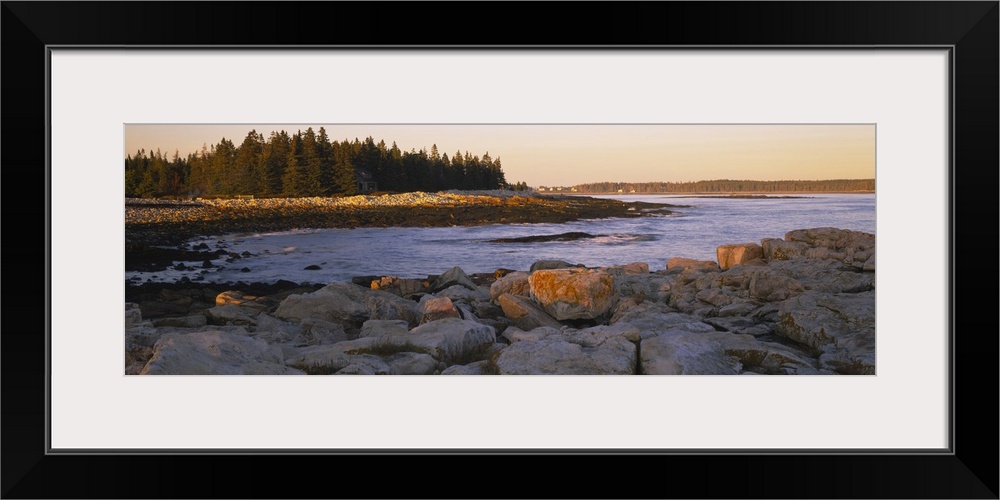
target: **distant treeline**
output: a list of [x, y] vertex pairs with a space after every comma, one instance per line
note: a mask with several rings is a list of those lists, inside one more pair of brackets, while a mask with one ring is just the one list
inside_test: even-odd
[[713, 193], [770, 192], [838, 192], [875, 191], [875, 179], [845, 179], [809, 181], [803, 180], [792, 180], [770, 181], [722, 179], [690, 182], [642, 182], [638, 183], [608, 182], [582, 184], [571, 187], [579, 193], [634, 193], [639, 194], [662, 193]]
[[284, 131], [272, 132], [268, 138], [252, 129], [238, 147], [231, 141], [224, 138], [218, 143], [182, 158], [177, 152], [169, 159], [158, 150], [154, 152], [139, 151], [125, 158], [125, 197], [198, 196], [224, 195], [286, 196], [290, 197], [350, 195], [365, 191], [434, 191], [450, 189], [495, 189], [528, 186], [520, 184], [508, 187], [499, 158], [491, 158], [488, 152], [480, 156], [456, 151], [453, 156], [439, 153], [436, 144], [428, 150], [403, 152], [394, 142], [388, 147], [382, 139], [376, 143], [373, 138], [331, 141], [323, 127], [316, 132], [311, 128], [291, 135]]

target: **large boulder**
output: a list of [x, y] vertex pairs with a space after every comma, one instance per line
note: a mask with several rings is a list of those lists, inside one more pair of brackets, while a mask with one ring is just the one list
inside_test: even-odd
[[609, 311], [617, 301], [617, 292], [614, 279], [610, 274], [601, 271], [581, 269], [538, 270], [529, 275], [529, 283], [532, 296], [548, 314], [558, 320], [589, 319], [600, 317]]
[[348, 283], [330, 285], [311, 293], [303, 294], [293, 294], [284, 299], [274, 312], [274, 316], [281, 318], [299, 320], [311, 318], [340, 323], [346, 326], [358, 326], [369, 318], [369, 313], [364, 301], [366, 289]]
[[727, 355], [713, 332], [694, 333], [682, 330], [665, 333], [641, 340], [641, 373], [649, 375], [735, 375], [740, 373], [741, 365], [737, 358]]
[[245, 330], [236, 331], [207, 330], [181, 334], [168, 334], [161, 337], [154, 346], [152, 356], [140, 373], [146, 375], [236, 375], [265, 374], [269, 375], [295, 373], [285, 366], [281, 349], [262, 340], [250, 337]]
[[764, 256], [763, 251], [760, 245], [751, 242], [749, 243], [722, 245], [716, 249], [719, 266], [723, 271], [737, 265], [752, 263], [758, 260], [762, 260]]

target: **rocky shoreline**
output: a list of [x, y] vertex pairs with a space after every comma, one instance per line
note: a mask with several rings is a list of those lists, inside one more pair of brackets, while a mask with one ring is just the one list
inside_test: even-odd
[[539, 261], [524, 270], [501, 269], [472, 275], [456, 267], [428, 277], [360, 276], [349, 282], [315, 285], [276, 283], [126, 285], [125, 324], [125, 374], [401, 374], [405, 375], [558, 374], [718, 375], [725, 374], [875, 374], [875, 236], [831, 227], [790, 231], [784, 237], [717, 247], [717, 261], [698, 261], [676, 257], [668, 261], [665, 269], [653, 270], [644, 262], [608, 267], [591, 267], [559, 261]]
[[654, 214], [664, 215], [684, 205], [638, 202], [623, 202], [617, 200], [574, 196], [542, 195], [531, 192], [497, 191], [452, 191], [437, 193], [409, 193], [375, 196], [358, 196], [339, 198], [296, 198], [203, 200], [179, 202], [156, 200], [127, 199], [125, 205], [125, 236], [126, 258], [135, 257], [153, 247], [175, 247], [197, 236], [284, 231], [301, 228], [413, 227], [441, 227], [479, 225], [502, 223], [560, 223], [578, 220], [618, 217], [639, 217]]

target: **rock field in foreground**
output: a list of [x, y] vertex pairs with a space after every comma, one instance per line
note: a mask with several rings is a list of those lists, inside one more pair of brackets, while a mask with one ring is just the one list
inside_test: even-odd
[[540, 374], [583, 375], [874, 374], [876, 365], [875, 336], [875, 237], [871, 234], [829, 227], [790, 231], [784, 238], [719, 246], [719, 263], [670, 258], [667, 268], [651, 271], [645, 262], [588, 269], [557, 261], [538, 262], [534, 270], [500, 270], [490, 275], [469, 275], [459, 268], [443, 270], [441, 276], [413, 279], [386, 276], [318, 287], [291, 288], [261, 296], [230, 289], [205, 297], [206, 289], [161, 289], [158, 295], [125, 305], [125, 374], [374, 374], [417, 375]]

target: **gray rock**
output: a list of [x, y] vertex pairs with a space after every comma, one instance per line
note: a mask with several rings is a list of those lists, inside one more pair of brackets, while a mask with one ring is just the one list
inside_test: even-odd
[[733, 331], [738, 328], [746, 328], [751, 326], [754, 324], [752, 320], [742, 317], [736, 316], [734, 317], [714, 317], [706, 318], [702, 321], [719, 329], [729, 331]]
[[136, 303], [125, 303], [124, 320], [125, 329], [128, 329], [142, 324], [142, 315], [140, 305]]
[[863, 271], [870, 272], [874, 272], [876, 269], [876, 255], [873, 253], [864, 263], [862, 267]]
[[260, 313], [259, 309], [240, 306], [238, 305], [224, 305], [210, 308], [205, 311], [205, 315], [210, 323], [216, 325], [256, 325], [256, 318]]
[[431, 292], [435, 293], [450, 287], [458, 285], [474, 291], [478, 288], [474, 283], [461, 268], [456, 266], [443, 273], [434, 283], [431, 287]]
[[553, 327], [541, 327], [532, 329], [528, 332], [517, 327], [513, 326], [506, 329], [501, 336], [511, 344], [522, 341], [534, 341], [543, 339], [553, 335], [559, 335], [564, 329]]
[[257, 322], [254, 332], [258, 334], [264, 332], [275, 332], [279, 331], [287, 333], [291, 335], [297, 335], [302, 327], [297, 323], [282, 320], [274, 317], [266, 313], [261, 313], [255, 318]]
[[[303, 370], [311, 374], [333, 374], [351, 364], [356, 355], [348, 354], [349, 351], [372, 345], [372, 339], [365, 339], [365, 342], [351, 341], [327, 345], [313, 346], [285, 351], [285, 361], [288, 366]], [[388, 371], [388, 365], [386, 365], [386, 374]], [[376, 355], [371, 358], [379, 359]]]
[[637, 326], [625, 323], [620, 323], [613, 325], [601, 325], [577, 330], [571, 329], [566, 329], [560, 332], [563, 338], [571, 342], [579, 344], [585, 347], [595, 347], [602, 344], [607, 340], [616, 337], [620, 337], [632, 342], [638, 342], [641, 338], [641, 332]]
[[771, 302], [780, 301], [796, 295], [804, 291], [803, 285], [797, 280], [779, 274], [771, 273], [756, 273], [751, 276], [749, 287], [749, 294], [752, 298], [764, 301]]
[[170, 317], [160, 318], [152, 321], [152, 325], [156, 327], [168, 327], [191, 328], [200, 328], [206, 326], [208, 322], [207, 317], [203, 314], [192, 315], [179, 317]]
[[[734, 375], [739, 374], [742, 366], [737, 358], [726, 354], [716, 332], [694, 333], [681, 330], [677, 330], [641, 340], [640, 346], [642, 374], [651, 375]], [[733, 335], [726, 333], [722, 335]]]
[[459, 317], [463, 319], [473, 321], [484, 324], [488, 324], [480, 320], [475, 314], [472, 307], [468, 303], [464, 302], [453, 302], [454, 306], [458, 310], [460, 315]]
[[715, 288], [710, 288], [702, 290], [695, 294], [695, 298], [700, 301], [716, 307], [722, 307], [730, 305], [735, 301], [738, 301], [740, 298], [739, 294], [733, 291]]
[[167, 334], [160, 338], [153, 347], [153, 355], [140, 373], [147, 375], [222, 375], [283, 374], [290, 373], [285, 365], [281, 349], [270, 345], [262, 340], [251, 338], [244, 329], [241, 333], [215, 330], [210, 330], [181, 334]]
[[363, 325], [358, 336], [362, 338], [369, 337], [381, 337], [389, 335], [404, 335], [409, 331], [408, 322], [400, 320], [368, 320]]
[[544, 311], [534, 302], [527, 298], [506, 293], [498, 297], [498, 301], [505, 315], [519, 328], [523, 330], [531, 330], [539, 327], [546, 326], [557, 328], [562, 327], [561, 323], [549, 315]]
[[432, 375], [437, 369], [438, 362], [428, 354], [421, 353], [404, 352], [382, 358], [389, 367], [389, 374], [394, 375]]
[[317, 345], [332, 344], [346, 341], [348, 337], [343, 326], [339, 324], [317, 319], [308, 318], [301, 321], [299, 333], [291, 340], [299, 345]]
[[761, 244], [765, 260], [769, 261], [786, 260], [799, 257], [804, 257], [804, 253], [810, 246], [801, 242], [789, 241], [773, 238], [766, 238], [761, 241]]
[[330, 285], [312, 293], [289, 295], [274, 312], [274, 316], [281, 318], [300, 320], [310, 318], [340, 323], [346, 326], [358, 326], [370, 317], [365, 302], [365, 289], [349, 283], [344, 286]]
[[636, 344], [619, 335], [612, 336], [584, 335], [589, 340], [603, 340], [598, 343], [588, 345], [574, 342], [572, 338], [557, 334], [538, 340], [527, 340], [514, 343], [499, 353], [496, 363], [501, 375], [629, 375], [635, 373], [637, 354]]
[[[480, 375], [495, 374], [488, 369], [491, 365], [488, 360], [483, 360], [464, 365], [453, 365], [440, 372], [441, 375]], [[491, 366], [495, 368], [495, 364]]]
[[420, 323], [421, 315], [417, 302], [383, 291], [371, 291], [366, 294], [364, 301], [366, 310], [370, 319], [385, 320], [402, 320], [407, 322], [411, 326], [415, 326]]
[[648, 274], [632, 274], [624, 272], [620, 269], [614, 269], [614, 285], [620, 299], [637, 296], [642, 299], [651, 298], [655, 297], [651, 284], [652, 280], [652, 275]]
[[375, 356], [364, 355], [358, 356], [350, 356], [350, 364], [333, 373], [337, 375], [386, 375], [391, 374], [391, 367], [382, 359]]
[[139, 375], [153, 354], [153, 348], [149, 346], [139, 344], [126, 340], [125, 343], [125, 375]]
[[741, 302], [739, 303], [732, 303], [722, 307], [718, 311], [717, 315], [720, 317], [741, 316], [745, 316], [755, 310], [758, 306], [749, 302]]
[[393, 339], [403, 339], [421, 348], [440, 361], [448, 361], [462, 358], [470, 355], [495, 343], [496, 339], [495, 330], [491, 327], [474, 322], [455, 318], [446, 318], [421, 325], [404, 335], [398, 336], [392, 335]]
[[464, 286], [458, 285], [453, 285], [434, 294], [438, 297], [447, 297], [454, 302], [463, 301], [468, 303], [489, 301], [490, 299], [488, 287], [477, 287], [474, 289], [470, 289]]
[[710, 261], [701, 261], [693, 259], [678, 257], [673, 257], [668, 260], [666, 266], [667, 270], [672, 270], [676, 269], [683, 270], [706, 271], [716, 271], [720, 270], [719, 266], [716, 262]]
[[643, 275], [649, 273], [649, 267], [648, 263], [642, 262], [635, 262], [627, 264], [602, 267], [600, 269], [600, 270], [614, 274], [619, 273], [629, 275]]
[[827, 351], [826, 359], [837, 360], [836, 364], [827, 363], [826, 367], [850, 373], [874, 372], [876, 348], [875, 335], [875, 291], [852, 294], [831, 294], [809, 291], [779, 304], [779, 321], [775, 327], [775, 333], [815, 348], [821, 348]]
[[789, 373], [808, 374], [818, 373], [814, 361], [779, 344], [758, 341], [753, 336], [720, 332], [695, 333], [680, 331], [674, 331], [641, 341], [642, 374], [677, 375], [685, 374], [710, 375], [738, 374], [747, 371], [758, 374], [785, 374]]
[[649, 301], [639, 301], [631, 299], [626, 299], [621, 301], [617, 304], [609, 321], [610, 324], [615, 324], [624, 320], [626, 322], [631, 318], [636, 318], [651, 314], [665, 313], [670, 312], [668, 307], [663, 304]]

